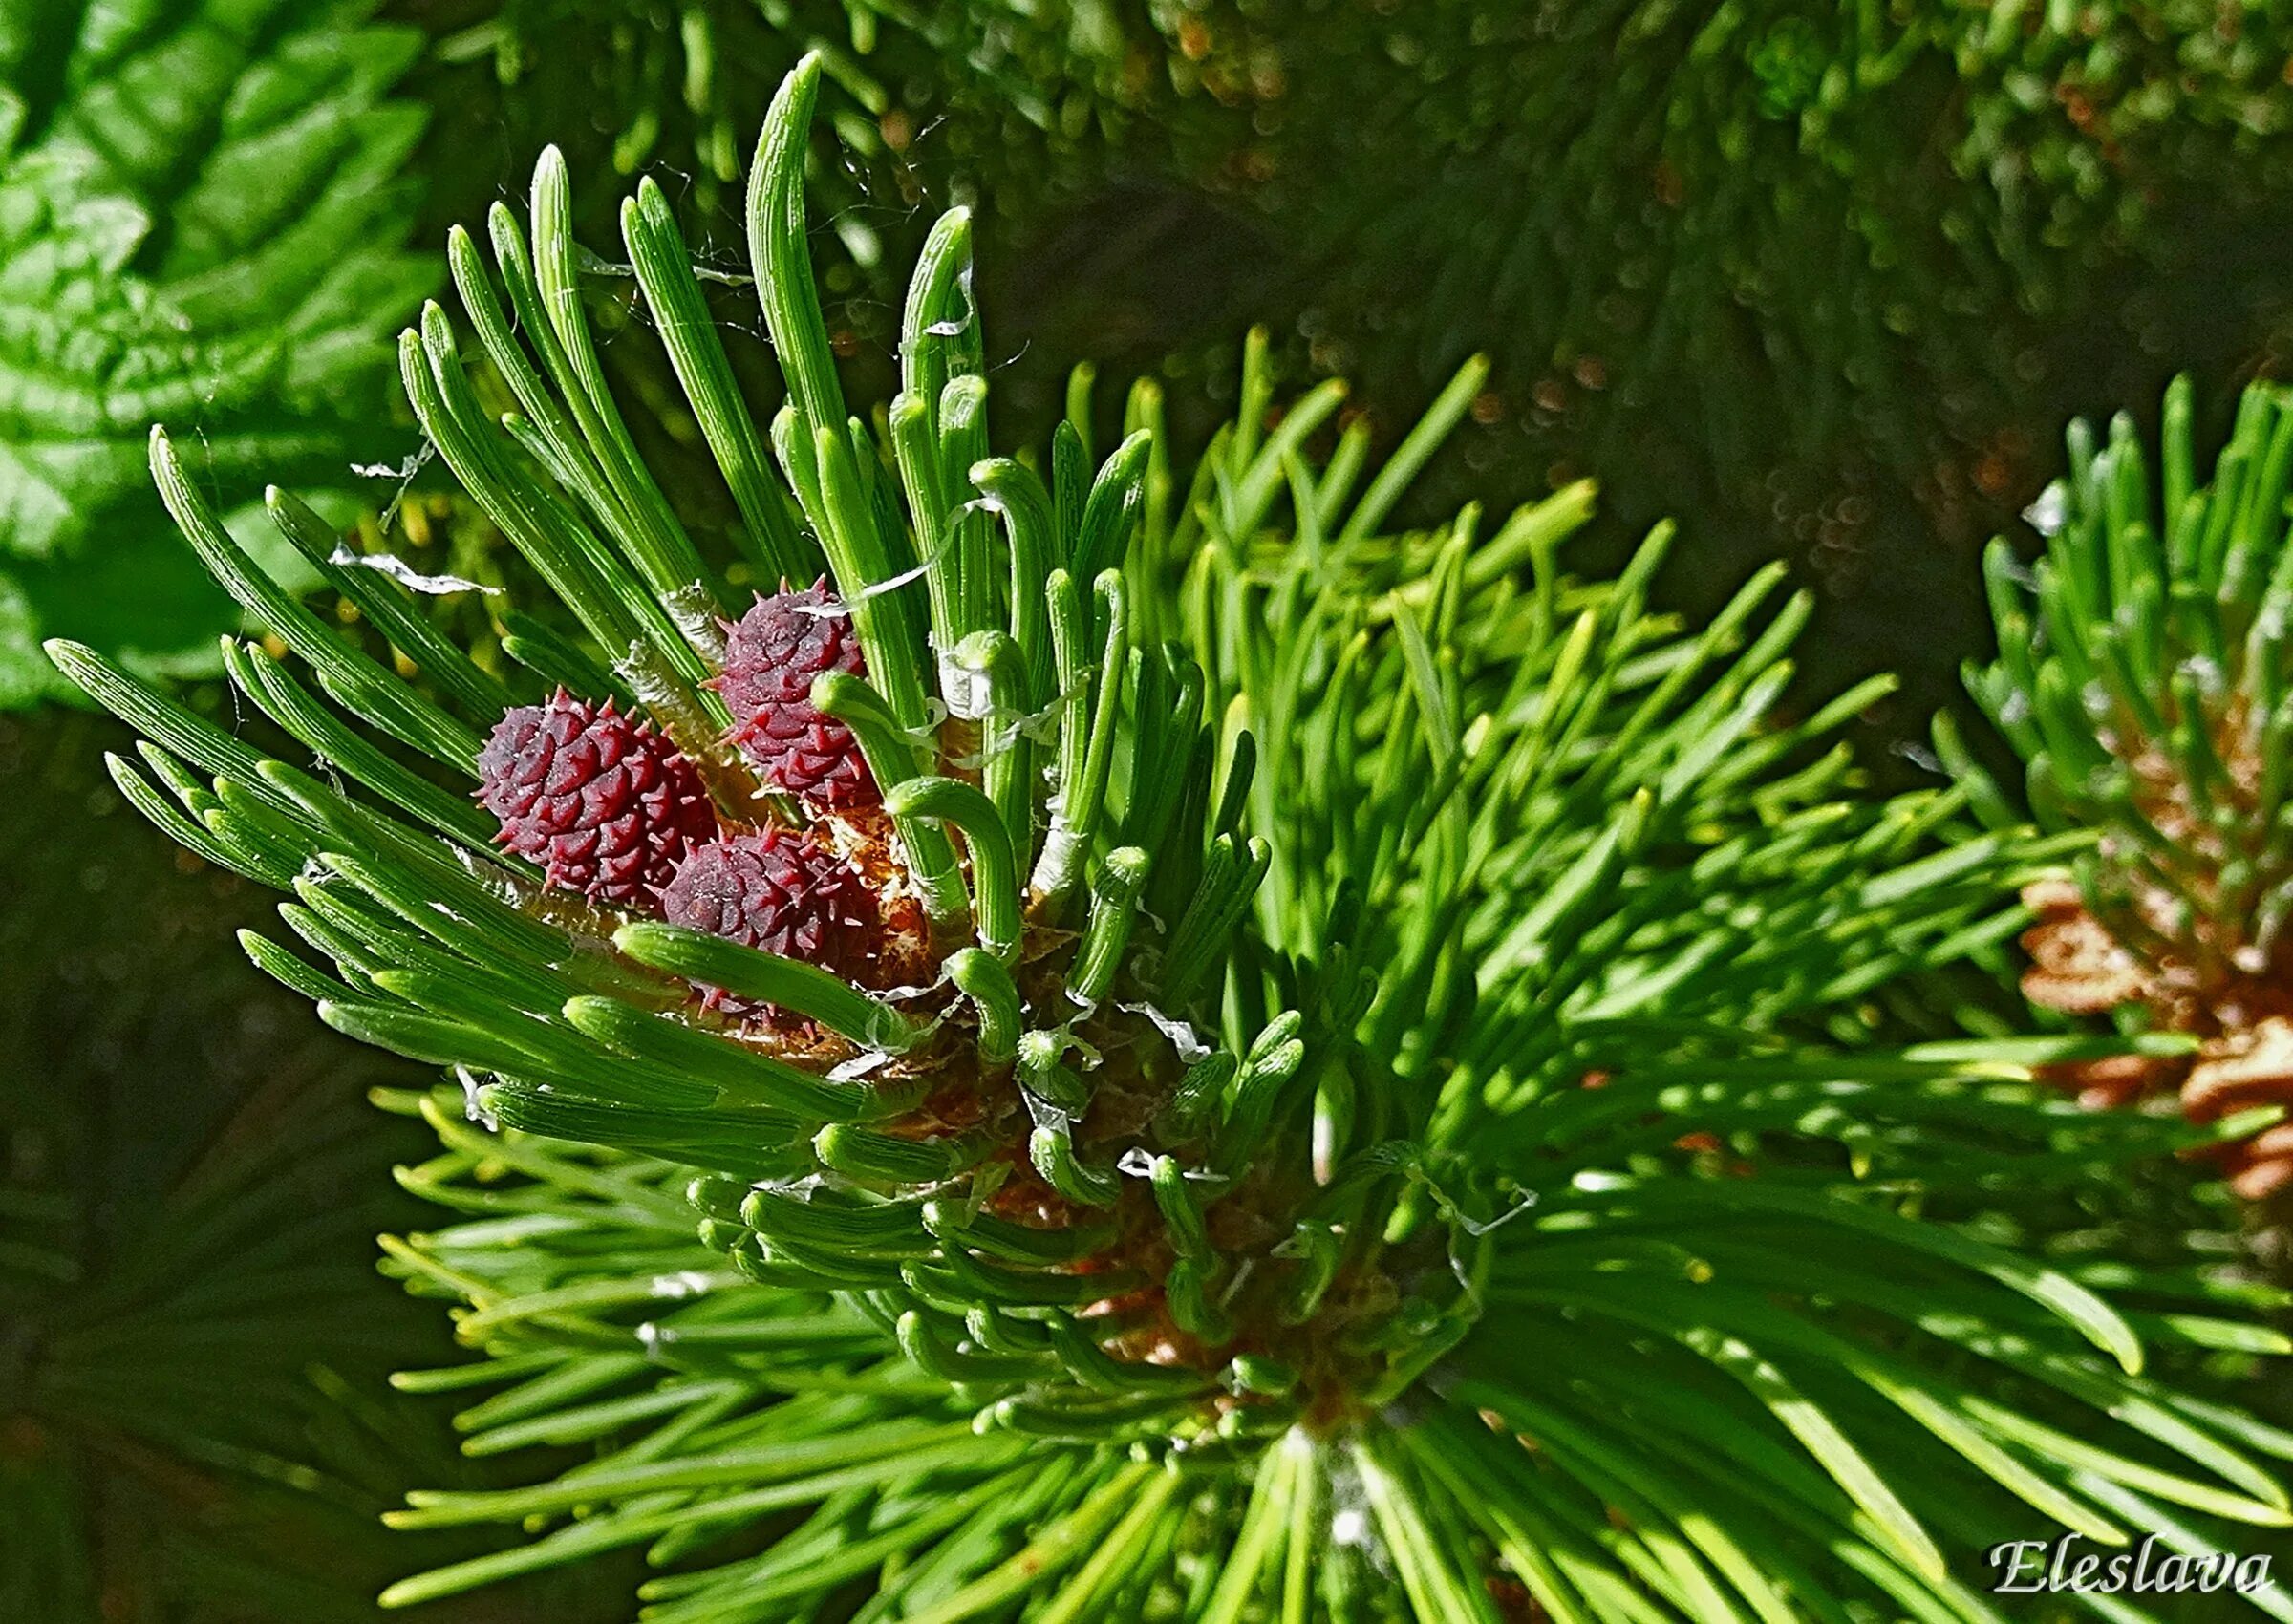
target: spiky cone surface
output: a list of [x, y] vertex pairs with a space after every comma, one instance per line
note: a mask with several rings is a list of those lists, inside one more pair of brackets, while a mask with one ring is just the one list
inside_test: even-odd
[[[2003, 539], [1985, 560], [2001, 658], [1967, 674], [1971, 691], [2025, 762], [2030, 807], [2043, 826], [2093, 837], [2068, 870], [2027, 887], [2024, 992], [2035, 1005], [2077, 1017], [2111, 1017], [2119, 1029], [2189, 1034], [2201, 1045], [2192, 1057], [2115, 1058], [2065, 1071], [2060, 1079], [2098, 1104], [2175, 1092], [2193, 1120], [2216, 1124], [2242, 1111], [2293, 1106], [2285, 1033], [2293, 1016], [2293, 948], [2282, 928], [2293, 900], [2293, 854], [2280, 820], [2293, 720], [2284, 694], [2293, 660], [2285, 626], [2293, 606], [2293, 555], [2284, 510], [2293, 419], [2284, 392], [2264, 384], [2246, 391], [2211, 481], [2197, 481], [2191, 384], [2183, 378], [2166, 395], [2162, 465], [2154, 471], [2124, 417], [2099, 447], [2084, 424], [2069, 434], [2069, 471], [2031, 511], [2047, 548], [2026, 578]], [[2293, 1135], [2268, 1126], [2219, 1152], [2238, 1193], [2261, 1202], [2293, 1185]], [[2014, 816], [1946, 729], [1942, 742], [1996, 822]]]
[[[385, 1599], [409, 1604], [605, 1549], [640, 1547], [669, 1571], [646, 1593], [664, 1620], [1272, 1617], [1501, 1624], [1524, 1595], [1554, 1617], [1627, 1621], [1787, 1611], [1786, 1594], [1934, 1613], [2004, 1518], [2051, 1519], [2101, 1535], [2173, 1515], [2212, 1541], [2287, 1517], [2265, 1458], [2286, 1445], [2225, 1407], [2172, 1410], [2185, 1342], [2282, 1343], [2241, 1318], [2258, 1293], [2188, 1265], [2210, 1237], [2173, 1233], [2137, 1258], [2092, 1237], [2130, 1160], [2204, 1140], [2179, 1122], [2077, 1110], [2032, 1072], [2122, 1047], [2079, 1036], [1879, 1046], [1883, 997], [2017, 924], [2007, 893], [2052, 855], [2017, 835], [1958, 835], [1956, 791], [1859, 806], [1834, 731], [1884, 684], [1772, 724], [1805, 601], [1769, 609], [1780, 570], [1752, 580], [1712, 627], [1682, 630], [1646, 607], [1665, 531], [1611, 584], [1564, 578], [1556, 552], [1591, 505], [1577, 488], [1483, 531], [1472, 509], [1428, 533], [1392, 529], [1394, 506], [1462, 409], [1445, 405], [1375, 469], [1325, 387], [1272, 417], [1273, 385], [1254, 346], [1236, 420], [1182, 483], [1145, 386], [1103, 461], [1085, 388], [1040, 466], [992, 456], [961, 212], [935, 226], [904, 311], [903, 385], [875, 436], [847, 407], [812, 291], [801, 179], [817, 63], [776, 101], [751, 182], [756, 282], [789, 394], [767, 434], [740, 409], [675, 234], [643, 193], [628, 214], [630, 262], [737, 502], [757, 579], [829, 578], [850, 611], [868, 673], [824, 672], [810, 698], [860, 740], [882, 807], [818, 810], [739, 782], [710, 631], [731, 597], [643, 466], [591, 367], [560, 162], [538, 170], [531, 234], [450, 245], [470, 331], [526, 407], [531, 460], [478, 402], [442, 311], [403, 341], [409, 397], [444, 461], [564, 598], [589, 643], [509, 644], [545, 680], [623, 687], [709, 779], [730, 840], [813, 840], [841, 855], [877, 901], [879, 978], [574, 899], [491, 844], [483, 813], [372, 742], [368, 725], [463, 774], [505, 705], [436, 648], [417, 688], [371, 666], [262, 582], [157, 438], [154, 468], [187, 534], [341, 707], [255, 648], [234, 649], [234, 680], [347, 782], [264, 758], [75, 647], [55, 657], [150, 737], [156, 780], [122, 774], [136, 802], [201, 853], [297, 892], [285, 916], [316, 955], [262, 954], [337, 1027], [452, 1070], [424, 1110], [443, 1149], [407, 1182], [469, 1221], [391, 1244], [392, 1269], [465, 1305], [457, 1329], [479, 1358], [414, 1384], [497, 1389], [470, 1413], [480, 1449], [592, 1443], [596, 1458], [514, 1491], [418, 1496], [400, 1524], [521, 1528], [501, 1551], [406, 1580]], [[1961, 1356], [1973, 1344], [2031, 1350], [2035, 1386]], [[538, 358], [515, 337], [494, 278], [551, 332]], [[2045, 1251], [2056, 1242], [2117, 1282], [2115, 1307]], [[710, 1008], [698, 986], [804, 1017], [777, 1024]]]
[[[661, 899], [661, 916], [670, 924], [818, 967], [862, 985], [888, 985], [877, 966], [883, 925], [878, 899], [849, 864], [812, 836], [769, 826], [753, 835], [737, 836], [695, 847], [682, 858]], [[771, 1004], [728, 996], [721, 988], [703, 990], [708, 1004], [736, 1015], [765, 1014]]]
[[514, 707], [498, 722], [477, 760], [480, 803], [501, 823], [498, 844], [539, 866], [546, 883], [594, 901], [653, 911], [688, 853], [714, 841], [718, 824], [706, 789], [693, 764], [648, 722], [619, 714], [611, 697], [596, 705], [560, 689], [544, 704]]
[[722, 673], [713, 684], [734, 718], [733, 741], [769, 786], [821, 808], [843, 809], [880, 803], [881, 796], [848, 725], [822, 715], [810, 700], [813, 680], [830, 671], [865, 678], [866, 658], [848, 611], [823, 580], [801, 591], [784, 588], [769, 597], [760, 595], [739, 621], [728, 626]]

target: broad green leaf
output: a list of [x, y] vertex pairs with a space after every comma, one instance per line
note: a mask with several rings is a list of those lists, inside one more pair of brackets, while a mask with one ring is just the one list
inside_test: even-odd
[[[414, 443], [391, 403], [388, 338], [436, 276], [428, 258], [403, 252], [417, 184], [405, 170], [424, 117], [388, 95], [418, 52], [418, 35], [364, 22], [371, 7], [301, 0], [137, 0], [122, 6], [50, 9], [0, 32], [0, 581], [1, 704], [22, 704], [64, 691], [36, 650], [42, 636], [73, 635], [152, 673], [211, 673], [215, 635], [238, 628], [240, 612], [186, 560], [151, 487], [143, 443], [154, 420], [173, 428], [192, 477], [225, 507], [251, 509], [268, 479], [338, 492], [390, 488], [355, 474], [353, 464], [399, 463]], [[268, 564], [293, 556], [245, 523], [236, 526]], [[310, 583], [298, 562], [288, 584]]]

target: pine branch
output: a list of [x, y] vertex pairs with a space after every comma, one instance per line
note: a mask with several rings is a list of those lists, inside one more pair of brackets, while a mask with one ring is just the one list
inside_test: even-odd
[[[2192, 1119], [2206, 1122], [2287, 1103], [2292, 1034], [2278, 992], [2292, 962], [2282, 928], [2293, 900], [2293, 861], [2280, 819], [2293, 704], [2284, 694], [2293, 575], [2284, 497], [2293, 470], [2293, 413], [2282, 391], [2262, 384], [2247, 389], [2210, 481], [2198, 482], [2192, 386], [2184, 376], [2166, 393], [2161, 464], [2154, 475], [2129, 417], [2115, 418], [2102, 446], [2083, 422], [2068, 433], [2069, 471], [2030, 510], [2047, 550], [2027, 574], [2004, 537], [1994, 541], [1983, 565], [2001, 651], [1996, 663], [1966, 668], [1968, 689], [2024, 761], [2029, 807], [2041, 824], [2097, 836], [2068, 868], [2025, 889], [2031, 966], [2022, 983], [2033, 1003], [2075, 1015], [2111, 1015], [2120, 1029], [2187, 1033], [2203, 1043], [2196, 1055], [2136, 1062], [2104, 1060], [2067, 1072], [2061, 1080], [2100, 1102], [2176, 1090]], [[2274, 1196], [2293, 1174], [2282, 1133], [2263, 1120], [2225, 1156], [2234, 1187], [2252, 1200]], [[1938, 744], [1993, 822], [2013, 818], [2008, 798], [1940, 718]]]
[[[1501, 1623], [1506, 1607], [1590, 1620], [1777, 1615], [1783, 1594], [1971, 1613], [1950, 1571], [2019, 1516], [2113, 1537], [2177, 1504], [2195, 1529], [2287, 1523], [2272, 1432], [2143, 1376], [2154, 1344], [2281, 1349], [2183, 1235], [2095, 1289], [2066, 1259], [2120, 1169], [2206, 1139], [2181, 1123], [2080, 1113], [2033, 1079], [2096, 1051], [2083, 1036], [1880, 1044], [1870, 997], [1991, 947], [2015, 919], [2005, 893], [2065, 844], [1964, 828], [1960, 791], [1861, 805], [1835, 734], [1870, 692], [1777, 722], [1803, 601], [1769, 613], [1770, 576], [1696, 631], [1648, 612], [1666, 528], [1610, 584], [1567, 579], [1557, 550], [1591, 507], [1575, 489], [1482, 534], [1474, 509], [1429, 532], [1391, 528], [1402, 495], [1481, 386], [1473, 364], [1380, 468], [1354, 429], [1320, 449], [1326, 389], [1268, 431], [1274, 386], [1253, 343], [1236, 420], [1179, 484], [1147, 385], [1095, 475], [1087, 375], [1045, 460], [994, 456], [961, 215], [942, 223], [905, 310], [901, 393], [867, 417], [846, 403], [806, 255], [804, 153], [822, 67], [807, 60], [775, 100], [750, 181], [753, 270], [789, 389], [768, 434], [741, 424], [706, 342], [682, 333], [676, 365], [761, 556], [818, 547], [824, 578], [741, 607], [641, 458], [593, 360], [560, 160], [544, 156], [530, 212], [452, 250], [471, 326], [520, 411], [489, 417], [442, 310], [401, 340], [408, 396], [442, 459], [580, 628], [535, 673], [611, 668], [640, 714], [589, 692], [495, 713], [432, 647], [434, 696], [265, 594], [157, 433], [153, 467], [183, 528], [294, 658], [234, 648], [232, 681], [324, 768], [267, 759], [80, 647], [54, 657], [155, 742], [130, 797], [205, 855], [296, 895], [282, 914], [314, 955], [256, 954], [342, 1031], [450, 1070], [460, 1087], [419, 1102], [445, 1148], [408, 1182], [469, 1221], [390, 1247], [409, 1288], [452, 1301], [482, 1363], [411, 1383], [499, 1388], [463, 1417], [475, 1451], [586, 1444], [593, 1458], [523, 1488], [416, 1496], [402, 1525], [522, 1527], [525, 1542], [396, 1586], [402, 1604], [633, 1546], [662, 1567], [654, 1615], [680, 1620], [1323, 1616]], [[691, 301], [641, 199], [645, 295], [665, 323]], [[1711, 1492], [1714, 1438], [1773, 1493]]]

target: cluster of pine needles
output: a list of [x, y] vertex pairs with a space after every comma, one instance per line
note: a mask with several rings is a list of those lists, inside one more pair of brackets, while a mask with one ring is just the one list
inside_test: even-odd
[[[545, 156], [528, 204], [449, 245], [461, 320], [433, 305], [398, 350], [409, 402], [431, 446], [534, 584], [483, 665], [286, 492], [268, 503], [279, 539], [359, 612], [350, 636], [272, 583], [155, 431], [151, 467], [183, 536], [264, 632], [223, 652], [251, 727], [228, 731], [88, 647], [52, 644], [56, 664], [142, 737], [112, 769], [122, 794], [205, 863], [283, 891], [284, 937], [244, 936], [252, 960], [344, 1032], [444, 1070], [441, 1085], [377, 1096], [439, 1142], [399, 1178], [441, 1221], [386, 1245], [388, 1271], [448, 1308], [468, 1358], [397, 1378], [409, 1391], [457, 1395], [466, 1452], [532, 1464], [512, 1485], [418, 1492], [395, 1524], [493, 1531], [489, 1551], [400, 1581], [383, 1599], [412, 1605], [619, 1549], [644, 1552], [648, 1619], [1470, 1624], [2001, 1618], [1981, 1553], [2029, 1532], [2237, 1554], [2293, 1520], [2279, 1476], [2293, 1440], [2239, 1402], [2282, 1295], [2236, 1267], [2232, 1210], [2157, 1170], [2268, 1126], [2274, 1105], [2209, 1118], [2084, 1110], [2050, 1079], [2111, 1057], [2186, 1058], [2184, 1030], [2046, 1031], [2005, 993], [2025, 887], [2091, 860], [2092, 836], [2063, 817], [2027, 826], [1986, 782], [1874, 797], [1841, 737], [1884, 680], [1794, 710], [1790, 651], [1811, 609], [1763, 570], [1699, 627], [1650, 607], [1668, 526], [1607, 581], [1563, 567], [1594, 493], [1408, 524], [1411, 486], [1482, 391], [1471, 362], [1383, 456], [1333, 384], [1280, 401], [1261, 339], [1247, 348], [1232, 419], [1190, 460], [1174, 447], [1152, 382], [1104, 411], [1083, 373], [1046, 447], [998, 445], [963, 210], [938, 221], [907, 288], [892, 397], [847, 403], [810, 264], [804, 155], [823, 67], [807, 57], [779, 90], [746, 181], [750, 265], [787, 397], [761, 420], [736, 382], [687, 248], [656, 187], [629, 200], [620, 249], [738, 523], [696, 534], [637, 448], [599, 357], [565, 163]], [[609, 894], [567, 881], [598, 844], [529, 846], [471, 795], [500, 728], [579, 702], [585, 737], [702, 785], [718, 845], [797, 863], [711, 924], [658, 887]], [[725, 630], [774, 586], [814, 582], [855, 652], [789, 700], [823, 749], [858, 751], [872, 801], [822, 803], [739, 749]], [[611, 839], [665, 840], [645, 803], [614, 801]], [[2087, 1598], [2109, 1619], [2153, 1617], [2146, 1598]], [[2274, 603], [2249, 558], [2237, 602]]]

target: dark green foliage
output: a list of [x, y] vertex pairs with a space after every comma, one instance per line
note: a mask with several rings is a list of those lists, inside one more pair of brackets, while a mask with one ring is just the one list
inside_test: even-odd
[[[1140, 9], [1103, 0], [876, 5], [858, 0], [400, 0], [393, 11], [432, 32], [451, 93], [475, 95], [493, 142], [558, 140], [628, 175], [654, 164], [687, 176], [705, 200], [736, 186], [746, 160], [745, 139], [781, 77], [806, 51], [820, 52], [826, 66], [825, 113], [854, 162], [886, 177], [883, 162], [911, 153], [937, 166], [947, 136], [928, 127], [954, 108], [974, 126], [951, 133], [964, 157], [987, 154], [994, 131], [1033, 131], [1033, 140], [1074, 139], [1144, 99], [1161, 73], [1159, 44]], [[859, 199], [831, 174], [822, 201], [841, 215], [860, 201], [863, 215], [885, 201]], [[838, 227], [869, 267], [865, 221], [845, 221]], [[481, 68], [499, 89], [488, 96], [458, 64]]]
[[2277, 92], [2293, 40], [2268, 10], [2206, 4], [1959, 7], [1740, 5], [1708, 11], [1627, 1], [1558, 11], [1445, 3], [1392, 9], [1345, 1], [1211, 8], [1198, 25], [1230, 83], [1265, 106], [1261, 198], [1285, 222], [1306, 224], [1317, 257], [1316, 331], [1340, 366], [1388, 344], [1418, 353], [1435, 375], [1455, 364], [1477, 328], [1505, 336], [1508, 404], [1545, 422], [1601, 419], [1614, 435], [1661, 416], [1700, 428], [1721, 481], [1756, 481], [1777, 457], [1832, 456], [1849, 437], [1884, 460], [1917, 467], [1936, 450], [1918, 431], [1987, 432], [2001, 425], [1977, 414], [2022, 394], [2011, 374], [2025, 315], [2059, 314], [2083, 278], [2193, 193], [2261, 197], [2285, 181], [2293, 121]]
[[[748, 139], [780, 79], [807, 50], [823, 54], [822, 112], [808, 182], [815, 199], [824, 302], [841, 356], [881, 356], [896, 343], [900, 281], [933, 217], [951, 203], [988, 203], [981, 224], [995, 242], [1033, 236], [1059, 209], [1136, 173], [1177, 185], [1197, 162], [1216, 165], [1230, 139], [1225, 109], [1176, 93], [1191, 79], [1137, 0], [932, 0], [889, 6], [851, 0], [396, 0], [388, 12], [423, 28], [437, 42], [422, 84], [439, 120], [430, 147], [440, 222], [469, 220], [494, 198], [520, 186], [545, 142], [561, 146], [578, 175], [654, 173], [711, 269], [738, 278], [739, 190]], [[575, 201], [584, 236], [611, 237], [612, 188], [589, 185]], [[1101, 277], [1081, 272], [1095, 324], [1117, 320]], [[1148, 286], [1167, 280], [1168, 267], [1133, 267], [1130, 280]], [[1199, 327], [1162, 324], [1163, 337], [1201, 338]], [[1032, 325], [1006, 336], [1016, 353], [1038, 329]], [[1079, 276], [1071, 265], [1060, 280], [1062, 298]], [[1154, 361], [1156, 353], [1131, 346], [1125, 357]]]
[[2171, 365], [2274, 366], [2293, 291], [2270, 245], [2293, 225], [2293, 113], [2282, 75], [2293, 40], [2278, 8], [2211, 4], [1946, 5], [1480, 5], [1470, 1], [1274, 0], [1189, 11], [1206, 76], [1249, 107], [1224, 189], [1265, 220], [1289, 281], [1244, 294], [1252, 317], [1286, 308], [1318, 365], [1353, 375], [1390, 418], [1400, 379], [1429, 386], [1475, 349], [1498, 361], [1464, 449], [1476, 493], [1596, 475], [1635, 523], [1693, 511], [1708, 561], [1789, 557], [1839, 602], [1822, 669], [1901, 668], [1929, 709], [1980, 620], [1949, 551], [1975, 545], [2035, 493], [2045, 422], [2157, 389]]
[[406, 1483], [459, 1469], [418, 1412], [378, 1395], [387, 1369], [426, 1356], [436, 1331], [373, 1279], [373, 1228], [405, 1220], [409, 1204], [385, 1182], [397, 1143], [361, 1107], [360, 1083], [387, 1080], [396, 1068], [315, 1034], [278, 992], [213, 951], [217, 937], [256, 913], [238, 877], [190, 861], [120, 818], [96, 746], [128, 739], [84, 716], [0, 721], [0, 953], [9, 965], [0, 1001], [0, 1616], [56, 1624], [220, 1620], [315, 1624], [372, 1616], [364, 1595], [391, 1565], [372, 1525]]

